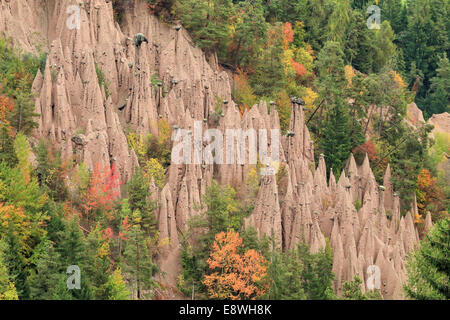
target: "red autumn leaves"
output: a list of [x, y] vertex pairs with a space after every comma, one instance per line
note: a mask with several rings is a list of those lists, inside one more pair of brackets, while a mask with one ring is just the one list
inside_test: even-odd
[[[283, 26], [283, 41], [284, 49], [287, 50], [289, 49], [289, 44], [293, 42], [294, 40], [294, 30], [292, 29], [292, 25], [290, 22], [286, 22]], [[302, 64], [297, 62], [293, 59], [291, 59], [291, 63], [293, 68], [299, 76], [304, 76], [306, 73], [306, 69]]]
[[97, 163], [92, 174], [89, 188], [87, 194], [86, 204], [83, 206], [87, 215], [98, 210], [112, 211], [114, 202], [120, 194], [119, 187], [121, 184], [119, 173], [116, 169], [115, 165], [107, 166], [103, 168]]

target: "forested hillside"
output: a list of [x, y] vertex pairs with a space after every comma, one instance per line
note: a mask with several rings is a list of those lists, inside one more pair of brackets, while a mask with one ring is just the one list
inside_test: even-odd
[[[450, 1], [444, 0], [261, 0], [87, 0], [81, 3], [60, 0], [0, 1], [0, 300], [57, 299], [166, 299], [192, 297], [196, 299], [449, 299], [450, 134], [447, 121], [450, 110]], [[197, 122], [205, 129], [281, 130], [280, 161], [267, 164], [258, 155], [257, 164], [173, 163], [174, 138], [181, 127], [194, 131]], [[80, 27], [69, 29], [67, 4], [81, 11]], [[380, 285], [371, 288], [369, 269], [375, 265], [381, 272]], [[277, 167], [274, 175], [259, 174], [265, 167]]]

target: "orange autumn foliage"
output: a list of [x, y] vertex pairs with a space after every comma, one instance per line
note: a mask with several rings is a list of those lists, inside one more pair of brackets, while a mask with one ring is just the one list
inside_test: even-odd
[[129, 217], [130, 216], [126, 216], [123, 221], [121, 225], [121, 231], [119, 231], [119, 238], [125, 241], [129, 239], [124, 235], [130, 230]]
[[284, 48], [286, 51], [289, 47], [289, 44], [293, 42], [294, 38], [294, 32], [292, 28], [292, 24], [290, 22], [286, 22], [283, 26], [283, 30], [282, 28], [283, 34], [283, 42]]
[[229, 299], [233, 300], [250, 299], [255, 299], [265, 293], [267, 289], [267, 283], [265, 279], [267, 271], [267, 260], [255, 250], [251, 249], [242, 254], [238, 253], [242, 246], [242, 240], [237, 232], [232, 231], [227, 232], [222, 232], [216, 235], [214, 244], [212, 245], [210, 257], [207, 261], [210, 269], [214, 271], [212, 274], [204, 276], [203, 284], [206, 286], [210, 297], [216, 299]]
[[26, 244], [32, 233], [32, 226], [29, 217], [22, 208], [18, 208], [12, 205], [7, 205], [0, 202], [0, 234], [6, 234], [7, 230], [11, 230], [17, 235], [22, 246], [28, 249], [32, 249]]
[[12, 100], [7, 97], [3, 95], [0, 95], [0, 125], [4, 124], [9, 125], [9, 123], [7, 120], [7, 114], [13, 111], [14, 109], [14, 104]]
[[426, 169], [422, 169], [422, 170], [418, 176], [417, 183], [418, 181], [418, 190], [416, 191], [419, 213], [424, 217], [428, 210], [435, 214], [441, 214], [445, 210], [445, 206], [443, 202], [445, 196], [441, 188], [438, 186], [436, 177], [433, 177], [430, 171]]
[[296, 72], [298, 76], [304, 76], [306, 74], [306, 70], [304, 66], [300, 63], [297, 62], [292, 59], [291, 62], [292, 66]]
[[120, 194], [119, 187], [121, 185], [119, 173], [113, 164], [112, 167], [106, 166], [103, 168], [97, 163], [92, 174], [88, 191], [86, 197], [86, 203], [83, 207], [87, 216], [88, 215], [98, 210], [102, 210], [106, 212], [111, 211], [113, 208], [114, 202]]
[[234, 87], [233, 94], [236, 100], [239, 105], [239, 109], [242, 115], [246, 110], [250, 110], [253, 106], [253, 105], [257, 103], [257, 99], [254, 93], [252, 88], [249, 83], [248, 78], [244, 71], [239, 68], [234, 76]]

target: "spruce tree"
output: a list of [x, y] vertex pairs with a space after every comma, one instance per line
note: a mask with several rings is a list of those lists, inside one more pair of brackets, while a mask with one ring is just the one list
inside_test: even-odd
[[123, 257], [123, 270], [129, 277], [132, 288], [132, 292], [136, 294], [137, 299], [143, 299], [150, 296], [148, 291], [156, 287], [157, 283], [152, 279], [158, 270], [157, 265], [152, 260], [150, 253], [150, 241], [144, 234], [139, 224], [134, 224], [126, 235], [128, 240], [125, 243], [125, 247]]
[[404, 288], [409, 297], [420, 300], [450, 300], [450, 218], [444, 218], [436, 222], [432, 230], [421, 243], [419, 250], [414, 253], [407, 262], [408, 278], [408, 283]]
[[268, 299], [277, 300], [306, 300], [307, 296], [303, 287], [303, 263], [296, 250], [295, 249], [284, 253], [279, 250], [274, 250], [271, 254], [270, 260], [271, 262], [268, 270], [268, 274], [270, 278], [271, 284], [268, 294]]
[[0, 242], [0, 247], [4, 265], [6, 266], [10, 281], [15, 284], [17, 294], [20, 299], [29, 299], [29, 287], [26, 281], [28, 275], [27, 272], [28, 263], [26, 255], [17, 234], [10, 227], [3, 236]]
[[18, 300], [18, 296], [15, 287], [14, 283], [10, 281], [9, 276], [8, 270], [5, 264], [3, 254], [4, 256], [4, 249], [5, 251], [4, 245], [5, 245], [1, 240], [0, 243], [0, 300]]
[[324, 154], [327, 168], [333, 168], [333, 171], [339, 172], [343, 169], [344, 165], [350, 154], [351, 148], [350, 126], [348, 108], [344, 103], [338, 103], [332, 107], [327, 116], [322, 133], [323, 139], [321, 139], [320, 148]]
[[[60, 263], [63, 271], [63, 275], [60, 279], [54, 296], [60, 299], [65, 299], [69, 296], [73, 299], [77, 299], [88, 300], [93, 298], [87, 265], [88, 261], [87, 256], [87, 247], [83, 232], [81, 231], [76, 218], [71, 218], [70, 220], [66, 221], [64, 230], [59, 233], [59, 240], [57, 244], [57, 251], [60, 256]], [[68, 276], [66, 273], [67, 267], [74, 265], [79, 266], [81, 273], [81, 290], [76, 289], [68, 290], [66, 282]]]
[[4, 162], [10, 167], [14, 167], [17, 165], [18, 161], [14, 148], [14, 141], [9, 131], [6, 126], [4, 126], [0, 125], [0, 162]]
[[438, 64], [438, 68], [436, 71], [437, 73], [435, 77], [431, 79], [431, 83], [430, 92], [426, 109], [429, 115], [433, 114], [437, 114], [445, 112], [450, 112], [450, 64], [446, 54], [444, 53]]
[[30, 288], [30, 298], [38, 300], [52, 300], [54, 297], [54, 292], [61, 278], [63, 277], [64, 271], [60, 264], [60, 258], [58, 254], [50, 240], [44, 238], [34, 250], [32, 257], [30, 258], [30, 262], [34, 267], [31, 269], [30, 274], [27, 280]]

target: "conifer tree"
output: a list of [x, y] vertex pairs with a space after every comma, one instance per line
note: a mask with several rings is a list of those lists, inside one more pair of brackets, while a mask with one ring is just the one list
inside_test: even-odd
[[60, 264], [60, 257], [54, 246], [50, 240], [44, 238], [36, 247], [30, 260], [30, 263], [34, 266], [31, 270], [27, 281], [30, 287], [30, 298], [38, 300], [52, 300], [54, 297], [54, 292], [60, 280], [63, 276], [65, 271]]
[[127, 290], [120, 268], [119, 268], [113, 271], [113, 273], [109, 275], [108, 280], [106, 284], [106, 288], [107, 296], [109, 300], [129, 300], [130, 298], [130, 292]]
[[[63, 270], [64, 276], [60, 278], [54, 294], [55, 299], [77, 299], [88, 300], [93, 298], [93, 296], [90, 284], [89, 274], [86, 267], [87, 261], [86, 257], [87, 247], [84, 235], [79, 226], [77, 219], [74, 217], [65, 222], [64, 230], [60, 231], [57, 247], [57, 251], [60, 257], [60, 263]], [[67, 277], [66, 271], [68, 267], [74, 265], [79, 266], [81, 273], [81, 290], [69, 290], [66, 283]]]
[[423, 239], [420, 247], [410, 258], [407, 263], [408, 277], [408, 283], [404, 288], [409, 297], [420, 300], [446, 300], [450, 299], [450, 218], [445, 218], [436, 222], [431, 232]]
[[1, 241], [0, 242], [0, 301], [3, 300], [18, 300], [18, 296], [15, 287], [14, 283], [10, 281], [7, 267], [6, 267], [3, 256], [5, 250], [4, 246], [6, 245]]
[[125, 246], [123, 258], [123, 269], [130, 278], [130, 282], [132, 291], [138, 299], [143, 299], [150, 296], [148, 291], [156, 287], [157, 283], [152, 279], [158, 270], [157, 265], [152, 260], [150, 253], [151, 247], [150, 240], [146, 237], [139, 224], [134, 224], [126, 235], [127, 239]]
[[345, 283], [342, 285], [343, 295], [344, 300], [380, 300], [382, 299], [380, 294], [379, 291], [369, 291], [364, 294], [362, 291], [362, 280], [357, 276], [356, 275], [352, 281], [343, 282]]
[[13, 232], [12, 228], [9, 228], [6, 233], [2, 235], [2, 239], [0, 241], [0, 246], [3, 263], [6, 266], [10, 281], [15, 285], [17, 296], [21, 299], [27, 299], [29, 296], [29, 287], [26, 281], [27, 275], [27, 269], [28, 263], [24, 249], [20, 243], [18, 236]]
[[18, 160], [14, 150], [14, 141], [9, 131], [6, 126], [4, 126], [0, 125], [0, 162], [4, 162], [9, 166], [14, 168], [17, 164]]
[[274, 300], [306, 300], [307, 296], [304, 290], [303, 283], [304, 283], [303, 274], [304, 268], [303, 263], [296, 250], [291, 250], [285, 253], [280, 250], [275, 249], [271, 254], [271, 262], [268, 269], [268, 273], [271, 283], [267, 297]]
[[437, 114], [445, 112], [450, 112], [450, 64], [446, 54], [444, 53], [438, 64], [437, 73], [435, 77], [431, 79], [430, 93], [429, 96], [426, 110], [429, 115], [433, 114]]
[[317, 85], [319, 88], [319, 94], [324, 101], [327, 108], [326, 120], [324, 122], [321, 132], [320, 149], [324, 153], [327, 166], [327, 168], [332, 168], [336, 172], [340, 172], [352, 149], [350, 133], [350, 126], [349, 107], [342, 89], [346, 86], [347, 82], [345, 75], [343, 55], [340, 43], [329, 41], [325, 45], [319, 54], [316, 64], [319, 74], [317, 81]]

